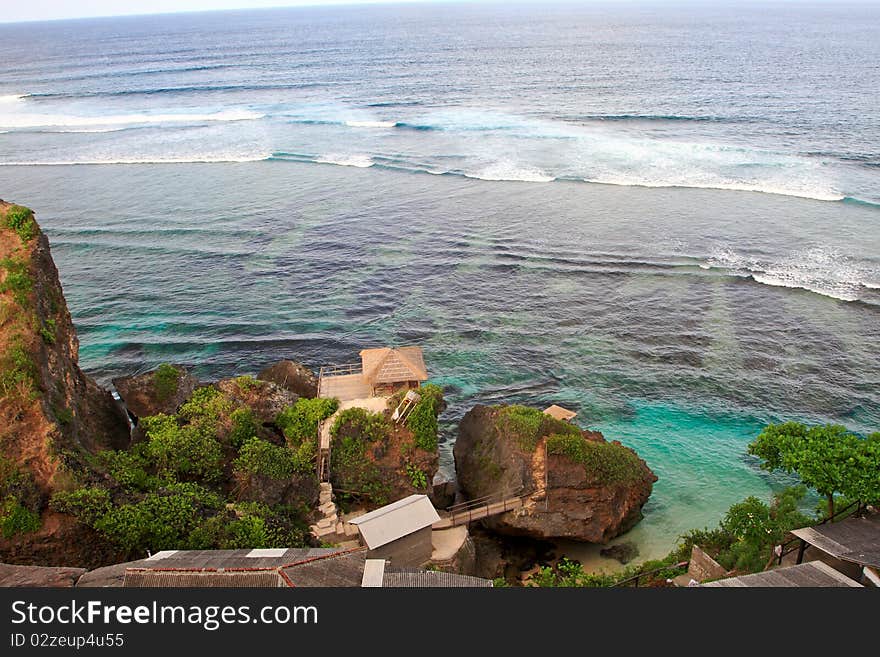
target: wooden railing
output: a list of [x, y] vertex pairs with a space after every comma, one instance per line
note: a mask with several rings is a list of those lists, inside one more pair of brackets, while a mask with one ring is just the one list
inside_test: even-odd
[[683, 561], [681, 562], [661, 567], [650, 571], [640, 572], [634, 576], [623, 580], [614, 584], [613, 587], [618, 587], [631, 586], [638, 587], [640, 579], [668, 570], [686, 568], [689, 566], [689, 561]]
[[504, 490], [478, 498], [450, 506], [446, 509], [447, 513], [435, 526], [454, 527], [521, 507], [523, 498], [530, 496], [522, 493], [521, 488], [514, 490]]

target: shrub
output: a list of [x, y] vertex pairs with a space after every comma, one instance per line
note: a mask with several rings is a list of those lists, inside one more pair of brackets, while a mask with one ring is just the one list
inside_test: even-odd
[[305, 461], [301, 459], [301, 454], [286, 447], [280, 447], [261, 439], [253, 437], [245, 441], [234, 464], [235, 471], [243, 475], [259, 475], [278, 480], [289, 479], [297, 472], [310, 472], [312, 468], [311, 460]]
[[28, 243], [37, 233], [37, 227], [32, 210], [26, 207], [18, 205], [12, 205], [7, 209], [6, 218], [6, 225], [17, 233], [22, 242]]
[[40, 330], [40, 334], [45, 344], [50, 345], [54, 344], [56, 340], [56, 323], [54, 319], [49, 318], [44, 321]]
[[30, 274], [28, 261], [10, 258], [6, 258], [0, 261], [0, 265], [6, 270], [6, 276], [4, 280], [0, 285], [0, 293], [10, 291], [16, 303], [23, 308], [30, 308], [30, 298], [33, 288], [33, 280]]
[[232, 423], [232, 427], [229, 434], [229, 443], [238, 450], [249, 439], [257, 436], [260, 426], [251, 408], [245, 406], [232, 412], [230, 419]]
[[413, 464], [407, 463], [405, 467], [406, 474], [408, 476], [413, 487], [417, 489], [425, 489], [428, 485], [427, 476], [425, 472]]
[[407, 425], [414, 435], [415, 445], [422, 450], [433, 453], [437, 450], [438, 436], [438, 424], [437, 420], [442, 407], [443, 399], [442, 387], [432, 384], [428, 384], [419, 388], [420, 399], [407, 418]]
[[93, 526], [120, 547], [129, 551], [173, 549], [187, 544], [190, 535], [210, 512], [217, 512], [223, 505], [222, 500], [217, 496], [194, 484], [175, 484], [155, 493], [150, 493], [138, 502], [110, 507], [107, 512], [97, 519]]
[[387, 444], [391, 431], [391, 426], [389, 421], [383, 413], [372, 413], [364, 409], [355, 407], [342, 411], [338, 416], [331, 429], [331, 435], [335, 438], [341, 434], [358, 436], [367, 442]]
[[179, 426], [175, 417], [161, 414], [140, 420], [148, 438], [144, 453], [155, 465], [159, 475], [174, 478], [216, 480], [222, 475], [223, 449], [211, 430], [199, 425], [189, 425]]
[[21, 504], [15, 497], [10, 495], [0, 502], [0, 534], [7, 539], [19, 534], [30, 533], [37, 531], [41, 525], [40, 516], [36, 513]]
[[247, 392], [259, 387], [264, 383], [249, 375], [243, 375], [235, 378], [234, 380], [240, 391]]
[[168, 400], [178, 392], [180, 373], [177, 368], [167, 363], [163, 363], [158, 367], [153, 376], [153, 381], [157, 396], [160, 401]]
[[310, 399], [300, 398], [296, 403], [279, 413], [276, 419], [276, 423], [282, 430], [289, 444], [298, 445], [303, 441], [316, 439], [318, 426], [321, 421], [331, 416], [338, 409], [339, 403], [337, 399], [330, 399], [320, 398]]
[[637, 482], [644, 474], [641, 461], [633, 451], [619, 444], [587, 440], [581, 435], [567, 434], [569, 435], [553, 435], [547, 438], [547, 449], [549, 454], [561, 455], [584, 466], [588, 477], [597, 482], [605, 484]]
[[134, 446], [130, 451], [103, 451], [98, 453], [96, 457], [97, 462], [122, 486], [126, 488], [133, 488], [144, 491], [156, 488], [159, 484], [158, 478], [148, 473], [151, 464], [146, 447], [142, 444]]
[[230, 414], [234, 408], [231, 401], [222, 395], [220, 391], [210, 385], [195, 390], [189, 400], [181, 406], [179, 413], [180, 417], [192, 423], [203, 427], [207, 430], [216, 432], [219, 423], [223, 417]]
[[86, 525], [93, 526], [96, 521], [108, 511], [111, 505], [111, 497], [108, 490], [98, 487], [85, 487], [70, 491], [59, 491], [53, 494], [49, 504], [52, 509], [60, 513], [65, 513], [74, 516]]

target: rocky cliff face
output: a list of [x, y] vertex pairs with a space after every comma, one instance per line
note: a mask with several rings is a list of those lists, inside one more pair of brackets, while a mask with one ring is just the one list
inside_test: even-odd
[[[12, 526], [4, 528], [4, 533], [13, 534], [21, 525], [34, 527], [31, 521], [11, 520], [11, 516], [28, 519], [43, 512], [48, 495], [71, 478], [71, 473], [83, 467], [89, 455], [98, 450], [125, 447], [130, 439], [127, 417], [112, 396], [81, 371], [78, 365], [78, 341], [64, 297], [47, 238], [27, 209], [0, 201], [0, 459], [0, 517]], [[43, 521], [42, 539], [46, 553], [51, 553], [53, 542], [63, 544], [66, 529], [62, 524], [48, 529]], [[0, 540], [0, 558], [13, 548], [9, 540]]]
[[537, 538], [567, 538], [580, 541], [604, 543], [628, 530], [641, 519], [641, 509], [649, 497], [656, 477], [634, 451], [615, 442], [609, 442], [598, 432], [582, 431], [572, 425], [555, 420], [535, 410], [522, 407], [497, 407], [475, 406], [462, 420], [454, 450], [455, 463], [460, 487], [469, 499], [495, 494], [518, 493], [530, 496], [524, 507], [494, 517], [486, 522], [488, 527], [499, 533]]

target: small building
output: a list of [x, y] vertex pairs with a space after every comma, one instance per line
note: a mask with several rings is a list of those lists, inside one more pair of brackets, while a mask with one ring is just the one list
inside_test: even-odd
[[555, 404], [554, 404], [543, 410], [543, 413], [561, 421], [570, 422], [576, 417], [577, 413], [564, 408]]
[[379, 397], [389, 396], [400, 390], [409, 390], [418, 388], [422, 382], [428, 379], [422, 348], [414, 346], [392, 348], [388, 347], [360, 350], [361, 362], [338, 365], [330, 365], [320, 368], [318, 384], [318, 398], [337, 398], [341, 402]]
[[423, 495], [412, 495], [351, 520], [350, 523], [357, 526], [362, 543], [368, 548], [367, 558], [372, 559], [387, 559], [395, 568], [410, 567], [419, 567], [430, 561], [432, 554], [432, 525], [441, 519], [427, 496]]
[[422, 381], [426, 381], [428, 377], [421, 347], [409, 346], [408, 347], [365, 349], [360, 352], [362, 363], [364, 380], [370, 387], [373, 396], [384, 396], [391, 395], [402, 389], [407, 390], [420, 387]]

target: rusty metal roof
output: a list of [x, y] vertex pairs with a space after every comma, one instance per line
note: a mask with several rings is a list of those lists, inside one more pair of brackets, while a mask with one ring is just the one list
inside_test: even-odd
[[129, 569], [125, 572], [123, 587], [164, 588], [216, 587], [221, 588], [273, 588], [286, 586], [277, 570], [237, 571], [168, 571]]
[[383, 577], [383, 587], [390, 588], [480, 588], [493, 587], [493, 580], [439, 571], [414, 570], [386, 571]]

